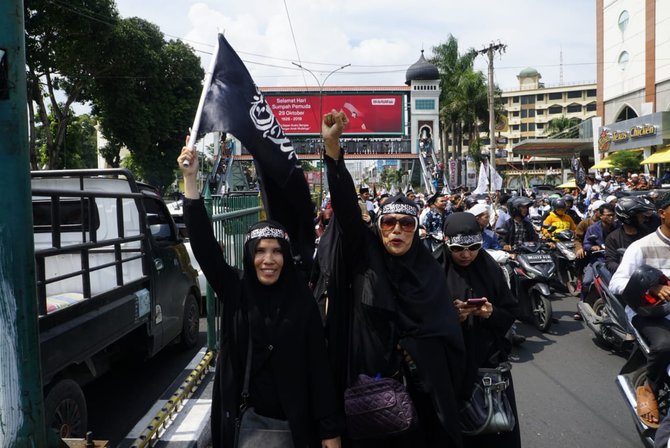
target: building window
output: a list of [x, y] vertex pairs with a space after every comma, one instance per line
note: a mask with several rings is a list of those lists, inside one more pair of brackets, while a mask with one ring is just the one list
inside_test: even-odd
[[417, 99], [415, 103], [415, 110], [434, 110], [435, 108], [435, 100], [433, 99]]
[[519, 97], [517, 96], [513, 97], [512, 98], [512, 103], [519, 103]]
[[526, 118], [528, 117], [528, 113], [527, 109], [522, 109], [521, 112], [521, 118]]
[[519, 111], [513, 111], [512, 114], [513, 117], [519, 117]]
[[621, 32], [623, 33], [626, 29], [628, 25], [630, 16], [629, 17], [629, 13], [627, 10], [623, 10], [619, 16], [618, 21], [618, 26]]
[[567, 112], [570, 113], [581, 113], [582, 111], [582, 106], [578, 104], [572, 104], [567, 106]]
[[513, 131], [518, 131], [519, 129], [519, 125], [517, 124], [513, 125], [511, 127]]
[[513, 138], [512, 141], [513, 144], [515, 144], [519, 142], [519, 138]]
[[587, 97], [596, 97], [597, 95], [596, 89], [591, 89], [587, 90]]
[[548, 109], [548, 113], [551, 114], [562, 114], [563, 110], [564, 109], [560, 106], [554, 105], [556, 106], [550, 106]]
[[544, 110], [540, 109], [539, 108], [536, 112], [537, 116], [543, 116], [545, 112]]
[[528, 130], [531, 131], [535, 131], [535, 123], [529, 123]]
[[520, 128], [521, 132], [526, 132], [528, 131], [528, 127], [526, 123], [522, 123]]
[[544, 129], [544, 124], [542, 123], [537, 123], [536, 128], [539, 130]]
[[637, 113], [631, 108], [629, 106], [625, 106], [619, 114], [614, 122], [618, 122], [638, 117]]
[[596, 104], [597, 103], [593, 102], [586, 105], [586, 111], [589, 112], [596, 111]]
[[529, 109], [528, 112], [528, 117], [531, 118], [535, 117], [535, 109]]
[[544, 101], [544, 94], [539, 94], [536, 96], [536, 100], [539, 101]]
[[548, 99], [551, 100], [562, 100], [563, 98], [562, 92], [556, 92], [552, 93], [549, 93], [548, 95]]
[[533, 104], [535, 103], [535, 99], [534, 95], [525, 95], [521, 97], [521, 104]]
[[582, 98], [582, 91], [570, 91], [568, 92], [567, 93], [567, 97], [571, 99], [578, 98]]
[[623, 70], [626, 68], [627, 64], [629, 61], [629, 53], [625, 50], [620, 53], [620, 54], [617, 61], [618, 65], [621, 70]]

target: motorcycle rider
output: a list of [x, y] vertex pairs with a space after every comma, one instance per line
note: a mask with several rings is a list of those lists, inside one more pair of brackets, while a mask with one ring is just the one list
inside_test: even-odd
[[[600, 205], [599, 210], [600, 220], [596, 222], [589, 227], [584, 235], [583, 246], [586, 252], [593, 252], [602, 250], [605, 244], [605, 240], [610, 233], [618, 227], [614, 220], [615, 218], [614, 205], [608, 203]], [[596, 236], [595, 242], [590, 240], [591, 234]]]
[[[666, 368], [670, 362], [670, 320], [662, 317], [637, 315], [639, 303], [629, 302], [626, 310], [634, 326], [648, 341], [651, 352], [647, 361], [647, 383], [637, 388], [637, 413], [640, 419], [648, 426], [654, 428], [658, 427], [659, 421], [659, 414], [656, 396], [667, 377]], [[665, 194], [656, 201], [656, 207], [662, 223], [656, 231], [632, 243], [626, 251], [618, 268], [611, 279], [609, 286], [611, 292], [618, 295], [623, 293], [634, 273], [644, 264], [660, 270], [665, 276], [670, 276], [670, 192]], [[649, 294], [663, 302], [670, 302], [670, 286], [657, 284], [648, 290]]]
[[654, 211], [654, 207], [652, 203], [646, 199], [639, 197], [630, 196], [620, 198], [615, 207], [615, 215], [622, 226], [614, 230], [606, 237], [605, 244], [605, 260], [607, 269], [612, 273], [616, 271], [619, 265], [622, 255], [617, 252], [619, 248], [626, 248], [634, 242], [650, 233], [652, 229], [647, 226], [647, 222]]
[[[580, 300], [584, 300], [594, 280], [595, 276], [592, 263], [597, 260], [604, 259], [603, 253], [594, 254], [594, 252], [601, 251], [605, 245], [605, 240], [610, 233], [618, 227], [615, 221], [614, 206], [609, 203], [604, 203], [598, 208], [600, 219], [589, 227], [584, 235], [583, 242], [583, 247], [587, 255], [587, 264], [584, 268], [582, 278], [580, 296]], [[577, 320], [581, 320], [581, 315], [577, 312], [573, 317]], [[595, 241], [592, 241], [591, 235], [596, 236]]]
[[570, 194], [563, 195], [563, 199], [566, 203], [567, 208], [566, 212], [573, 220], [576, 225], [577, 225], [582, 221], [583, 217], [576, 207], [574, 205], [574, 197]]
[[[543, 228], [543, 234], [547, 237], [551, 237], [553, 233], [568, 229], [574, 232], [576, 229], [576, 225], [570, 216], [566, 213], [567, 209], [567, 205], [565, 200], [561, 198], [554, 200], [552, 204], [553, 209], [545, 219], [543, 223], [546, 228]], [[551, 226], [555, 227], [551, 233], [547, 228]]]
[[502, 237], [503, 246], [503, 250], [507, 251], [511, 251], [513, 246], [530, 242], [537, 242], [539, 238], [533, 227], [532, 223], [527, 219], [529, 206], [534, 202], [530, 198], [521, 196], [513, 198], [508, 201], [508, 208], [511, 218], [501, 227], [506, 231]]

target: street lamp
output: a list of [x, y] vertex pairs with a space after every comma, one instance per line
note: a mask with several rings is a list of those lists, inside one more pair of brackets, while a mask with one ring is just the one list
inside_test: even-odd
[[[323, 87], [330, 76], [339, 71], [352, 65], [348, 64], [339, 67], [329, 72], [321, 82], [313, 71], [306, 68], [300, 64], [292, 61], [292, 64], [307, 72], [313, 76], [319, 88], [319, 116], [318, 120], [319, 126], [322, 119], [323, 115]], [[323, 191], [324, 160], [323, 159], [324, 151], [320, 149], [320, 180], [319, 203], [319, 209], [322, 205]], [[323, 139], [322, 128], [319, 127], [320, 131], [319, 132], [321, 139], [321, 145], [325, 148]]]

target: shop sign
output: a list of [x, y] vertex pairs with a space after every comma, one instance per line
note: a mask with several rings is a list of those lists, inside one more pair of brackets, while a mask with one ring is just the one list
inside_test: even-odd
[[659, 112], [656, 113], [611, 124], [600, 128], [597, 140], [597, 144], [599, 152], [605, 152], [613, 150], [620, 150], [633, 149], [645, 146], [660, 145], [665, 145], [670, 136], [670, 112]]

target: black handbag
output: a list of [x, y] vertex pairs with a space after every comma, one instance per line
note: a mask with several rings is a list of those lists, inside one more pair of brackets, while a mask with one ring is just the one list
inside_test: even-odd
[[478, 372], [478, 380], [475, 385], [472, 395], [469, 400], [462, 403], [459, 413], [462, 433], [471, 436], [486, 434], [494, 434], [502, 432], [510, 432], [514, 430], [516, 423], [514, 412], [509, 401], [506, 391], [510, 383], [506, 375], [511, 369], [511, 365], [507, 363], [502, 363], [495, 369], [480, 368]]
[[249, 389], [253, 343], [251, 332], [251, 319], [249, 319], [249, 337], [245, 373], [241, 398], [240, 411], [235, 421], [235, 428], [234, 447], [239, 448], [254, 448], [258, 447], [269, 448], [294, 448], [292, 434], [289, 427], [288, 421], [276, 419], [259, 415], [255, 412], [253, 407], [248, 407]]

